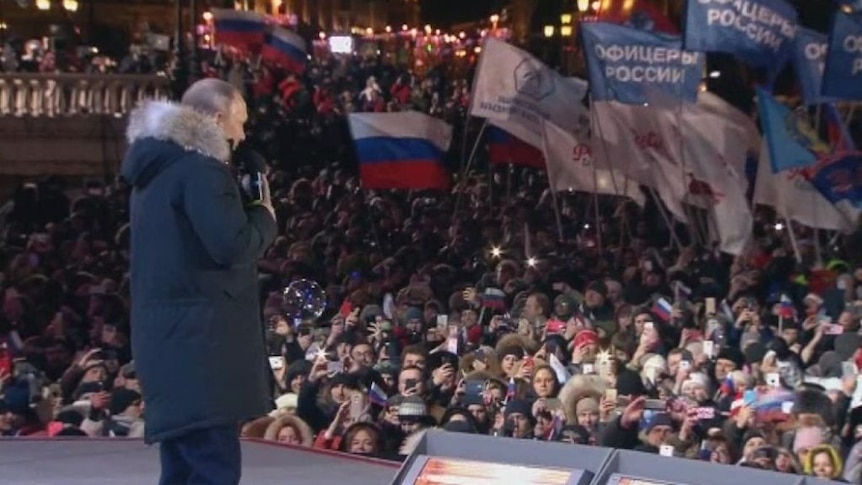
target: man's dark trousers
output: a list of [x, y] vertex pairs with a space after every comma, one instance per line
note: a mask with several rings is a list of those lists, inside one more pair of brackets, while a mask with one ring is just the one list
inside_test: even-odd
[[239, 483], [241, 475], [241, 452], [238, 426], [222, 426], [191, 431], [178, 437], [160, 442], [160, 454], [162, 471], [160, 485], [235, 485]]

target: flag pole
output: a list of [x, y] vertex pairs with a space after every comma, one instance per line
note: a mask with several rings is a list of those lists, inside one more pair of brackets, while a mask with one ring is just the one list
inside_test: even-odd
[[[674, 226], [670, 221], [658, 196], [654, 188], [647, 185], [648, 190], [656, 203], [657, 208], [668, 227], [670, 234], [672, 244], [675, 243], [677, 247], [682, 248], [682, 246], [677, 238]], [[608, 152], [607, 142], [603, 134], [603, 131], [599, 117], [594, 117], [591, 109], [591, 122], [594, 121], [603, 147], [603, 151], [606, 157]], [[613, 164], [608, 160], [608, 165], [612, 170]]]
[[457, 214], [464, 191], [465, 187], [466, 177], [474, 159], [483, 135], [488, 124], [488, 120], [485, 118], [477, 136], [469, 157], [466, 162], [463, 170], [461, 180], [459, 180], [460, 189], [456, 198], [455, 206], [453, 215]]
[[543, 153], [546, 163], [546, 173], [549, 184], [549, 189], [553, 206], [558, 233], [558, 241], [565, 241], [563, 230], [562, 220], [556, 192], [556, 188], [554, 182], [551, 177], [551, 164], [547, 162], [550, 160], [546, 127], [546, 122], [543, 118], [541, 121], [542, 139], [542, 147]]
[[792, 247], [798, 264], [802, 262], [801, 255], [799, 249], [797, 240], [792, 226], [792, 220], [785, 214], [783, 214], [787, 223], [787, 227]]

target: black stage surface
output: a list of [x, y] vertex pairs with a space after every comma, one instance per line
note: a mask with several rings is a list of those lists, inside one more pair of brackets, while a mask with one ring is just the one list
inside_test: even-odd
[[[9, 438], [0, 440], [0, 484], [52, 485], [56, 484], [71, 485], [95, 484], [152, 485], [157, 484], [159, 475], [158, 446], [146, 446], [141, 440], [111, 439], [47, 439]], [[390, 483], [398, 471], [397, 463], [363, 459], [342, 454], [254, 441], [243, 441], [243, 484], [318, 485], [342, 483], [352, 485], [384, 485]]]

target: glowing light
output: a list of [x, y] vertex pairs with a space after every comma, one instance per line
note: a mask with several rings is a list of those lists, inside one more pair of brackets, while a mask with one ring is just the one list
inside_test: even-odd
[[497, 258], [501, 256], [502, 255], [502, 251], [500, 247], [494, 247], [491, 249], [491, 253], [493, 257]]
[[405, 24], [403, 24], [402, 27], [402, 31], [406, 31], [408, 30], [408, 26]]
[[387, 33], [391, 33], [392, 29], [392, 27], [390, 26], [386, 26], [385, 28], [385, 32]]
[[586, 230], [590, 229], [590, 225], [589, 223], [585, 223], [583, 226], [584, 229]]
[[321, 40], [325, 40], [327, 36], [326, 33], [321, 31], [320, 33], [319, 31], [319, 37]]
[[42, 10], [49, 10], [51, 6], [50, 0], [36, 0], [36, 5], [37, 9]]
[[715, 78], [719, 78], [721, 76], [721, 72], [719, 71], [712, 71], [709, 73], [709, 77], [715, 79]]
[[76, 12], [78, 9], [79, 5], [77, 0], [63, 0], [62, 4], [64, 9], [67, 11], [72, 12]]
[[529, 257], [527, 261], [528, 266], [533, 267], [535, 266], [537, 262], [536, 258], [532, 257]]
[[570, 14], [562, 14], [560, 18], [561, 18], [561, 24], [566, 25], [571, 24], [572, 22], [572, 15]]
[[573, 32], [573, 27], [570, 25], [563, 25], [560, 30], [562, 38], [563, 37], [571, 37]]
[[554, 36], [555, 31], [555, 27], [552, 25], [545, 25], [543, 30], [545, 38], [550, 38]]
[[774, 229], [777, 231], [782, 231], [784, 228], [784, 224], [780, 222], [775, 224]]

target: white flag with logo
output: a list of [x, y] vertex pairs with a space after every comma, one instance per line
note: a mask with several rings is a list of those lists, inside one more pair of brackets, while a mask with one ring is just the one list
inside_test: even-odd
[[739, 133], [731, 119], [703, 108], [699, 104], [684, 107], [681, 114], [665, 112], [665, 116], [679, 120], [680, 126], [678, 132], [682, 139], [683, 155], [686, 171], [696, 186], [703, 187], [702, 193], [711, 199], [710, 214], [714, 217], [718, 231], [720, 249], [728, 254], [739, 255], [743, 253], [750, 237], [753, 218], [746, 196], [747, 182], [743, 175], [739, 173], [736, 167], [744, 166], [746, 155], [746, 145], [739, 142]]
[[629, 180], [621, 171], [598, 167], [593, 158], [590, 140], [580, 140], [576, 136], [549, 122], [543, 123], [545, 141], [543, 149], [548, 171], [548, 176], [553, 188], [559, 192], [571, 189], [592, 193], [627, 196], [641, 206], [645, 205], [645, 197], [636, 182]]
[[599, 163], [612, 169], [621, 171], [634, 181], [653, 188], [671, 213], [681, 222], [689, 222], [682, 204], [687, 192], [682, 167], [676, 156], [677, 151], [671, 149], [669, 140], [664, 139], [666, 131], [658, 125], [668, 121], [657, 115], [652, 107], [625, 104], [614, 101], [593, 102], [592, 109], [592, 126], [594, 157]]
[[564, 77], [528, 53], [499, 39], [488, 38], [483, 47], [472, 92], [470, 114], [477, 117], [486, 118], [525, 142], [537, 147], [542, 147], [542, 121], [549, 121], [567, 130], [576, 131], [582, 123], [581, 119], [587, 116], [582, 102], [587, 90], [587, 83], [580, 79]]
[[754, 194], [754, 203], [772, 207], [780, 214], [789, 219], [812, 228], [850, 232], [854, 229], [854, 221], [845, 216], [816, 189], [811, 183], [795, 170], [787, 170], [777, 173], [773, 173], [768, 145], [765, 139], [761, 148]]

